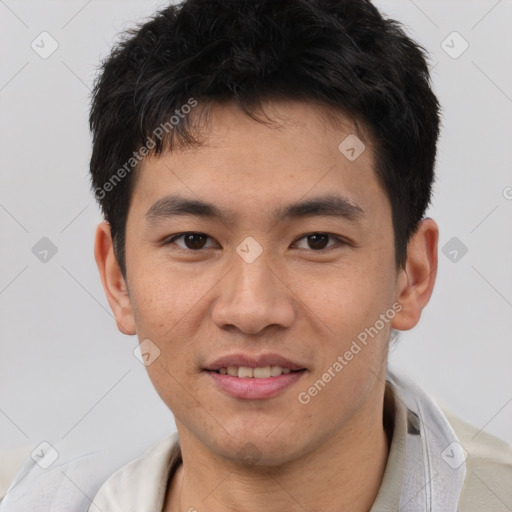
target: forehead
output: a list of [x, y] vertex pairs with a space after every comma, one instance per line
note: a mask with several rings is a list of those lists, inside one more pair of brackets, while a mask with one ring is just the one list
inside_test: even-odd
[[147, 157], [140, 169], [134, 194], [152, 205], [166, 196], [179, 194], [190, 199], [210, 198], [234, 211], [239, 207], [273, 205], [288, 204], [302, 199], [331, 195], [336, 191], [350, 202], [358, 204], [364, 209], [377, 201], [386, 201], [386, 197], [378, 182], [374, 169], [374, 155], [371, 141], [361, 128], [341, 113], [330, 111], [315, 104], [289, 100], [265, 104], [264, 111], [256, 113], [263, 122], [258, 122], [233, 103], [211, 105], [200, 124], [200, 145], [175, 149], [157, 156]]
[[248, 113], [232, 101], [207, 103], [204, 107], [200, 105], [190, 113], [190, 120], [194, 130], [200, 132], [204, 143], [198, 148], [182, 148], [186, 151], [193, 151], [202, 147], [215, 146], [219, 147], [228, 139], [249, 139], [245, 149], [259, 142], [251, 138], [258, 135], [268, 140], [273, 140], [284, 150], [295, 146], [294, 141], [309, 138], [308, 149], [321, 149], [327, 145], [331, 146], [340, 136], [353, 134], [367, 146], [372, 146], [365, 124], [339, 109], [314, 101], [301, 101], [288, 98], [283, 99], [265, 100], [257, 107], [252, 107]]

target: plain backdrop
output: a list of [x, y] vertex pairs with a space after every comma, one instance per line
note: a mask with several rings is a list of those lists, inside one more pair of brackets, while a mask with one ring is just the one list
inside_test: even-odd
[[[35, 447], [45, 440], [65, 454], [81, 453], [124, 441], [145, 448], [176, 428], [173, 417], [153, 389], [144, 367], [133, 354], [137, 339], [119, 334], [103, 293], [93, 257], [93, 233], [101, 216], [89, 188], [88, 167], [91, 147], [87, 121], [90, 88], [101, 58], [106, 56], [118, 33], [148, 16], [165, 2], [114, 0], [46, 1], [4, 0], [0, 2], [1, 65], [0, 70], [0, 230], [0, 380], [0, 448]], [[389, 360], [393, 368], [410, 376], [444, 405], [469, 422], [512, 443], [512, 65], [511, 0], [376, 1], [384, 13], [404, 23], [407, 32], [429, 51], [434, 87], [444, 111], [433, 203], [428, 213], [440, 226], [439, 267], [434, 293], [417, 328], [403, 333]], [[45, 262], [41, 250], [48, 250]]]

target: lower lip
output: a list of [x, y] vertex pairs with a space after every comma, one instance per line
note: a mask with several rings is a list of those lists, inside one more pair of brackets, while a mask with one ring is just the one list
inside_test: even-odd
[[305, 374], [306, 370], [299, 371], [268, 378], [242, 378], [225, 375], [210, 371], [206, 372], [219, 388], [228, 394], [236, 398], [245, 399], [262, 399], [271, 398], [275, 396], [298, 381]]

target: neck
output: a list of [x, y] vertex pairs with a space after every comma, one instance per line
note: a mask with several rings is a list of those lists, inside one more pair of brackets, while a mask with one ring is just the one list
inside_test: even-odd
[[178, 426], [183, 463], [177, 470], [169, 487], [164, 512], [222, 512], [233, 512], [241, 510], [245, 512], [288, 510], [292, 512], [302, 512], [306, 510], [369, 512], [376, 497], [383, 477], [389, 449], [389, 439], [384, 424], [388, 424], [389, 411], [384, 411], [384, 388], [376, 399], [367, 401], [347, 425], [315, 450], [297, 459], [278, 466], [246, 465], [218, 456], [210, 451], [194, 436]]

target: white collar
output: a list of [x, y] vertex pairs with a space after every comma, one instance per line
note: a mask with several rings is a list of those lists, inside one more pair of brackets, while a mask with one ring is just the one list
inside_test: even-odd
[[[457, 437], [444, 415], [431, 398], [410, 380], [398, 377], [388, 370], [387, 380], [392, 384], [395, 397], [405, 407], [407, 416], [407, 428], [398, 425], [401, 415], [395, 415], [395, 426], [391, 450], [386, 468], [388, 473], [400, 471], [402, 477], [395, 494], [395, 486], [388, 485], [393, 476], [385, 472], [383, 481], [375, 504], [399, 500], [401, 512], [423, 512], [432, 511], [455, 512], [466, 474], [466, 465], [463, 461], [456, 470], [452, 469], [442, 456], [447, 449], [451, 449], [450, 456], [464, 457]], [[175, 470], [181, 459], [177, 433], [173, 433], [154, 446], [139, 458], [118, 470], [101, 487], [93, 500], [88, 512], [162, 512], [170, 472]], [[400, 463], [391, 468], [392, 462], [398, 459], [397, 451], [400, 451]], [[405, 441], [405, 457], [402, 449]]]
[[170, 470], [178, 464], [180, 456], [178, 448], [178, 434], [174, 432], [159, 442], [140, 457], [121, 468], [108, 478], [98, 491], [91, 504], [88, 512], [162, 512]]

